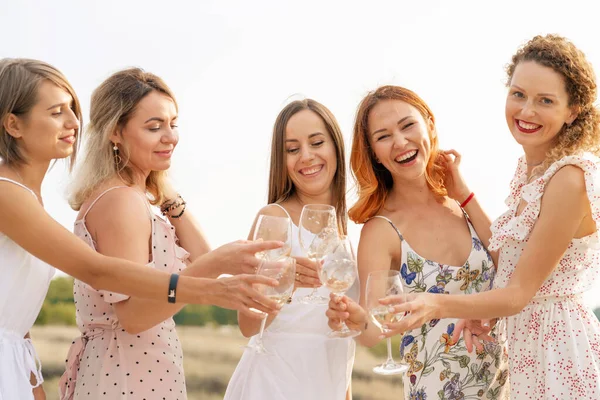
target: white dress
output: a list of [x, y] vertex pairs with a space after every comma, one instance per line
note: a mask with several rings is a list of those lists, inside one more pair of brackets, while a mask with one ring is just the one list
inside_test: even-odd
[[[33, 399], [32, 388], [30, 377], [32, 373], [36, 376], [38, 385], [42, 383], [41, 367], [31, 340], [23, 338], [33, 325], [39, 313], [55, 270], [50, 266], [32, 255], [18, 245], [0, 231], [0, 400], [28, 400]], [[21, 184], [5, 178], [0, 178], [0, 181], [10, 182], [22, 187], [29, 191], [35, 196], [34, 192]]]
[[[510, 369], [511, 399], [600, 399], [600, 323], [591, 310], [582, 301], [582, 294], [593, 287], [600, 273], [600, 238], [597, 231], [590, 236], [572, 240], [558, 264], [526, 307], [519, 313], [505, 319]], [[499, 288], [506, 287], [518, 262], [540, 213], [542, 197], [547, 183], [556, 172], [565, 165], [573, 165], [583, 170], [587, 192], [595, 225], [600, 229], [600, 159], [587, 154], [581, 156], [567, 156], [553, 163], [543, 175], [530, 183], [526, 182], [526, 160], [521, 158], [511, 185], [511, 192], [506, 201], [509, 210], [492, 224], [492, 237], [489, 250], [499, 250], [499, 264], [494, 286]], [[516, 216], [517, 207], [522, 198], [527, 204], [520, 215]]]
[[[291, 303], [284, 306], [277, 316], [265, 330], [263, 336], [264, 347], [271, 354], [256, 354], [254, 350], [246, 349], [229, 383], [224, 400], [344, 400], [350, 380], [355, 352], [355, 341], [350, 338], [327, 338], [330, 331], [325, 314], [328, 305], [308, 305], [300, 303], [298, 299], [311, 293], [312, 289], [300, 288], [295, 291]], [[291, 255], [306, 257], [305, 253], [295, 241], [293, 241]], [[358, 301], [358, 279], [346, 295]], [[329, 290], [322, 286], [318, 289], [317, 294], [329, 298]], [[298, 227], [292, 224], [292, 233], [294, 238], [298, 237]], [[251, 344], [255, 342], [257, 335], [250, 339]]]

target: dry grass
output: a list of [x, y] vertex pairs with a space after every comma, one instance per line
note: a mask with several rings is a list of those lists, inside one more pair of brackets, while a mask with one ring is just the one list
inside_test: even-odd
[[[219, 328], [203, 327], [179, 327], [178, 332], [183, 346], [184, 356], [184, 363], [189, 400], [213, 400], [222, 399], [227, 383], [235, 368], [247, 341], [239, 332], [237, 327], [224, 326]], [[60, 326], [35, 326], [31, 332], [34, 343], [43, 365], [43, 371], [46, 381], [44, 385], [48, 400], [58, 400], [57, 391], [58, 380], [64, 369], [64, 361], [69, 346], [79, 332], [76, 328]], [[384, 360], [374, 356], [364, 348], [358, 347], [353, 375], [353, 400], [402, 400], [402, 386], [400, 377], [384, 377], [372, 373], [371, 368]]]

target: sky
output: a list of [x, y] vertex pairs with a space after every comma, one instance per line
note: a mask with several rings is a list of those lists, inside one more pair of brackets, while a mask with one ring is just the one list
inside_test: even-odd
[[[92, 90], [112, 73], [134, 65], [161, 76], [173, 90], [179, 104], [180, 143], [174, 154], [171, 177], [214, 247], [246, 236], [256, 213], [266, 203], [270, 144], [273, 123], [280, 109], [293, 99], [310, 97], [326, 105], [339, 120], [349, 150], [357, 105], [367, 92], [385, 84], [402, 85], [418, 93], [435, 112], [441, 147], [457, 149], [463, 156], [462, 173], [492, 219], [505, 211], [504, 201], [521, 149], [512, 139], [503, 116], [506, 93], [504, 68], [519, 46], [537, 34], [557, 33], [567, 37], [585, 52], [592, 64], [600, 69], [600, 49], [593, 37], [600, 37], [600, 26], [597, 22], [598, 5], [588, 1], [434, 1], [328, 1], [238, 0], [166, 1], [146, 0], [62, 1], [0, 0], [0, 57], [26, 57], [44, 60], [58, 67], [71, 82], [82, 101], [86, 124]], [[76, 216], [64, 198], [69, 177], [63, 164], [57, 164], [48, 175], [42, 190], [47, 211], [70, 230]], [[360, 226], [350, 224], [350, 236], [357, 242]], [[347, 194], [350, 206], [356, 197], [352, 190]], [[600, 305], [600, 292], [595, 299]]]

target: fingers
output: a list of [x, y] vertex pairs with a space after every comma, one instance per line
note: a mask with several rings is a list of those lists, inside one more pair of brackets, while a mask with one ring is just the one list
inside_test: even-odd
[[263, 241], [262, 239], [251, 242], [247, 241], [241, 244], [244, 246], [246, 251], [253, 254], [264, 251], [271, 250], [283, 247], [284, 243], [280, 241]]
[[453, 333], [452, 338], [451, 338], [454, 343], [456, 343], [459, 341], [461, 334], [465, 328], [466, 322], [466, 320], [462, 319], [458, 321], [457, 320]]
[[276, 286], [280, 283], [276, 280], [262, 275], [242, 274], [230, 279], [234, 279], [236, 278], [250, 285], [255, 284], [262, 284], [270, 286]]
[[467, 348], [467, 352], [470, 353], [473, 351], [473, 338], [475, 337], [472, 333], [469, 328], [464, 328], [463, 332], [463, 336], [466, 348]]
[[265, 318], [265, 314], [261, 312], [254, 311], [249, 308], [246, 306], [238, 308], [240, 309], [237, 310], [244, 315], [250, 318], [254, 319], [261, 320]]
[[296, 282], [298, 287], [314, 288], [322, 286], [317, 270], [318, 264], [315, 262], [306, 258], [296, 257]]
[[419, 318], [415, 316], [409, 316], [404, 318], [399, 322], [395, 323], [391, 323], [384, 325], [384, 328], [389, 331], [384, 333], [379, 338], [386, 338], [391, 337], [398, 334], [402, 334], [407, 331], [415, 328], [422, 325], [422, 324]]
[[392, 295], [383, 298], [379, 300], [380, 304], [385, 305], [389, 305], [393, 306], [401, 304], [409, 304], [410, 300], [412, 300], [413, 296], [403, 295]]
[[479, 339], [479, 337], [475, 335], [472, 336], [472, 341], [478, 351], [482, 352], [484, 350], [483, 345]]

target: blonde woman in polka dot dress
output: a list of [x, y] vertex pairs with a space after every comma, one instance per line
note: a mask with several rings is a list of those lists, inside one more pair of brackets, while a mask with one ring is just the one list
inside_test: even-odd
[[[598, 95], [594, 71], [582, 52], [566, 39], [553, 35], [535, 37], [517, 52], [507, 70], [509, 91], [506, 103], [506, 120], [513, 137], [523, 148], [525, 154], [519, 161], [506, 203], [509, 209], [491, 225], [490, 249], [499, 252], [498, 272], [491, 291], [474, 295], [437, 297], [419, 294], [405, 304], [395, 306], [398, 312], [408, 311], [412, 314], [393, 326], [393, 334], [409, 329], [429, 319], [452, 317], [479, 319], [500, 317], [501, 336], [506, 338], [509, 352], [511, 399], [600, 399], [600, 322], [582, 300], [582, 295], [597, 283], [600, 270], [600, 238], [598, 232], [600, 224], [600, 114], [594, 104]], [[465, 335], [484, 333], [479, 321], [469, 320], [460, 323], [466, 326]], [[476, 202], [466, 209], [470, 213], [482, 213]], [[399, 299], [391, 298], [383, 303], [396, 303]], [[447, 160], [456, 167], [457, 161]], [[466, 189], [462, 196], [470, 195]]]
[[[72, 205], [79, 213], [74, 232], [90, 247], [103, 254], [135, 261], [157, 270], [194, 276], [215, 277], [220, 273], [238, 274], [243, 272], [254, 273], [257, 262], [253, 254], [246, 254], [254, 263], [229, 266], [225, 263], [208, 263], [225, 269], [213, 269], [195, 264], [184, 271], [188, 262], [218, 256], [219, 250], [200, 258], [210, 249], [196, 223], [186, 210], [186, 204], [171, 188], [166, 177], [173, 151], [178, 142], [177, 121], [177, 105], [171, 91], [159, 77], [138, 69], [128, 69], [113, 74], [94, 91], [91, 101], [90, 124], [87, 134], [85, 162], [77, 170], [73, 186]], [[104, 290], [97, 290], [82, 281], [75, 280], [74, 291], [78, 326], [83, 334], [73, 342], [67, 358], [66, 371], [60, 382], [61, 399], [163, 399], [174, 400], [187, 398], [182, 359], [182, 351], [172, 316], [181, 309], [180, 305], [161, 304]], [[151, 205], [159, 205], [163, 215], [155, 214]], [[251, 317], [257, 314], [247, 311]], [[239, 287], [240, 294], [246, 289]]]

